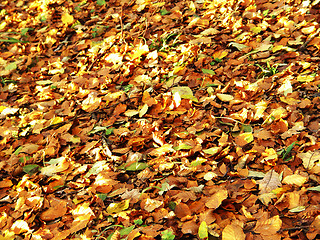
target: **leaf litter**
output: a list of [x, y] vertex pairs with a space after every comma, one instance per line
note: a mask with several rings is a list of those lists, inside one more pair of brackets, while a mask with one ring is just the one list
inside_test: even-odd
[[16, 1], [2, 1], [0, 32], [0, 149], [0, 239], [225, 239], [319, 239], [319, 193], [320, 189], [319, 124], [320, 83], [319, 70], [319, 1], [165, 1], [65, 1], [20, 0]]

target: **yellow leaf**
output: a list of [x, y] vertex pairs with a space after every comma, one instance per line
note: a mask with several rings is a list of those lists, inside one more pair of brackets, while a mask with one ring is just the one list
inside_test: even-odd
[[148, 105], [147, 104], [143, 104], [145, 105], [140, 109], [139, 114], [139, 116], [140, 118], [146, 114], [148, 110]]
[[212, 56], [214, 59], [222, 59], [229, 54], [228, 53], [227, 51], [219, 50], [221, 51], [214, 52]]
[[245, 240], [246, 238], [246, 236], [243, 231], [243, 226], [242, 226], [236, 222], [231, 223], [233, 224], [228, 225], [223, 229], [222, 234], [222, 240]]
[[61, 117], [54, 117], [56, 118], [52, 119], [51, 124], [55, 124], [59, 123], [63, 121], [63, 118]]
[[139, 111], [138, 110], [134, 110], [131, 109], [127, 110], [124, 114], [125, 116], [130, 117], [134, 116], [135, 115], [139, 114]]
[[74, 21], [74, 20], [73, 16], [68, 13], [63, 13], [65, 14], [62, 14], [61, 20], [65, 25], [69, 25], [73, 23]]
[[128, 209], [130, 201], [130, 199], [127, 199], [123, 201], [118, 203], [112, 203], [107, 207], [107, 211], [109, 214], [114, 213], [118, 213], [123, 211], [127, 209]]
[[278, 94], [283, 93], [286, 97], [288, 93], [292, 93], [293, 91], [292, 85], [291, 84], [290, 79], [286, 79], [282, 84], [280, 88], [278, 90]]
[[216, 95], [221, 101], [228, 102], [234, 99], [235, 98], [231, 95], [227, 94], [223, 94], [217, 93]]
[[319, 161], [320, 157], [320, 152], [318, 151], [309, 151], [305, 153], [298, 153], [297, 156], [298, 157], [302, 160], [303, 165], [305, 168], [305, 169], [309, 170], [313, 168], [315, 164], [315, 162]]
[[212, 195], [205, 204], [208, 208], [212, 208], [214, 209], [218, 208], [221, 204], [223, 200], [225, 200], [228, 196], [228, 191], [226, 190], [219, 190], [219, 191]]
[[283, 179], [282, 183], [283, 182], [285, 184], [290, 184], [294, 185], [301, 186], [307, 181], [307, 177], [304, 177], [298, 174], [295, 174], [287, 176]]
[[143, 45], [141, 44], [135, 48], [133, 52], [133, 54], [131, 54], [131, 60], [137, 59], [141, 57], [144, 54], [149, 52], [149, 48], [148, 45]]
[[316, 78], [314, 76], [310, 75], [305, 75], [301, 76], [301, 75], [297, 77], [297, 81], [302, 82], [311, 82]]
[[250, 29], [253, 33], [257, 34], [261, 32], [262, 31], [261, 27], [253, 27]]
[[280, 230], [282, 223], [281, 219], [280, 219], [279, 215], [277, 215], [267, 220], [261, 219], [259, 219], [256, 224], [256, 226], [254, 230], [254, 232], [263, 234], [264, 235], [271, 235], [275, 234]]
[[149, 154], [153, 156], [159, 156], [157, 157], [164, 155], [169, 152], [173, 152], [174, 150], [171, 144], [164, 144], [164, 145], [151, 151]]
[[272, 48], [273, 53], [274, 52], [282, 50], [284, 47], [283, 45], [278, 45]]
[[8, 108], [5, 106], [0, 106], [0, 114], [4, 109]]
[[178, 93], [179, 94], [181, 99], [190, 99], [196, 102], [198, 102], [197, 98], [193, 96], [193, 92], [192, 91], [189, 87], [183, 86], [181, 87], [173, 87], [172, 90], [172, 94]]

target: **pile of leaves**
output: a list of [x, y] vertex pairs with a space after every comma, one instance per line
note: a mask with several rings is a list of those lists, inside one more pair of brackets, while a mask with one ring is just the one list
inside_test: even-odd
[[181, 239], [316, 239], [320, 231], [320, 118], [319, 35], [320, 1], [303, 0], [241, 0], [199, 0], [189, 1], [110, 0], [5, 0], [0, 2], [0, 101], [0, 239], [160, 239], [164, 240]]

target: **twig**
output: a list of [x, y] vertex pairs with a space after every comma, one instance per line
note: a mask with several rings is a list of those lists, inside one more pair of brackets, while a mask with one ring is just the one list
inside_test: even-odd
[[280, 232], [294, 230], [298, 230], [310, 228], [310, 226], [300, 226], [296, 227], [288, 228], [280, 229]]
[[307, 39], [305, 43], [298, 49], [300, 50], [305, 50], [307, 46], [320, 32], [320, 28], [318, 28], [316, 32], [309, 37], [309, 39]]

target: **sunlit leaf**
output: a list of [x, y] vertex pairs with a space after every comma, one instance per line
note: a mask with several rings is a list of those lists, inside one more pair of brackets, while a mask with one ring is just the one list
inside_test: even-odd
[[248, 47], [248, 46], [234, 42], [232, 42], [228, 45], [236, 48], [240, 51], [241, 51], [246, 48]]
[[180, 150], [186, 150], [194, 148], [193, 147], [185, 143], [180, 144], [177, 146], [172, 148], [177, 151]]
[[188, 99], [192, 100], [196, 102], [198, 102], [197, 98], [195, 98], [192, 91], [189, 87], [183, 86], [181, 87], [173, 87], [171, 91], [172, 91], [173, 95], [176, 93], [177, 93], [181, 96], [179, 97], [183, 99]]
[[139, 116], [140, 118], [146, 114], [148, 110], [148, 105], [146, 104], [144, 104], [142, 108], [141, 108], [139, 112]]
[[87, 178], [91, 176], [92, 175], [96, 175], [100, 173], [106, 166], [106, 161], [99, 161], [95, 163], [94, 163], [91, 168], [85, 176]]
[[125, 170], [130, 171], [139, 171], [144, 169], [150, 166], [146, 163], [142, 162], [134, 162], [134, 163], [130, 165], [127, 167], [125, 167]]
[[282, 183], [287, 184], [293, 184], [298, 186], [302, 186], [307, 180], [307, 178], [302, 176], [298, 174], [287, 175], [283, 180]]
[[208, 236], [208, 232], [207, 225], [205, 221], [202, 221], [200, 225], [198, 230], [198, 234], [199, 238], [204, 239], [202, 238], [207, 238]]
[[300, 206], [293, 208], [289, 210], [289, 212], [296, 213], [304, 211], [306, 208], [305, 206]]
[[320, 185], [319, 185], [315, 187], [310, 187], [306, 189], [309, 191], [315, 191], [320, 192]]
[[211, 147], [213, 148], [205, 149], [202, 151], [207, 154], [214, 155], [220, 151], [221, 149], [221, 147]]
[[205, 162], [207, 161], [207, 159], [199, 157], [197, 157], [197, 159], [191, 162], [190, 165], [193, 167], [200, 165]]
[[216, 95], [218, 98], [219, 99], [222, 101], [227, 102], [231, 101], [235, 98], [233, 96], [229, 94], [225, 94], [217, 93]]
[[207, 69], [201, 68], [203, 69], [201, 69], [204, 74], [215, 75], [215, 72], [213, 70]]
[[68, 13], [64, 13], [61, 18], [61, 20], [64, 24], [69, 25], [73, 23], [74, 21], [74, 20], [73, 16]]
[[9, 63], [9, 64], [5, 66], [5, 70], [14, 70], [18, 67], [17, 66], [16, 62], [11, 62], [13, 63]]
[[118, 213], [123, 211], [129, 208], [130, 199], [129, 199], [122, 201], [118, 203], [112, 203], [107, 207], [107, 211], [109, 214], [114, 213]]

